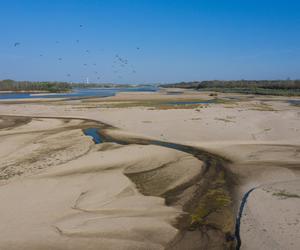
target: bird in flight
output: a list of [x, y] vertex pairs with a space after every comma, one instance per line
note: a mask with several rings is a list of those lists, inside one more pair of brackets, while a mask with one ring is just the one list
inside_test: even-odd
[[14, 45], [14, 47], [16, 47], [20, 45], [20, 42], [15, 42]]

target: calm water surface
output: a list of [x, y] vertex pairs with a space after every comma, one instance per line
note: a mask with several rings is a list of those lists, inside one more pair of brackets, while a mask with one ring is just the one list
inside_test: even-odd
[[98, 131], [101, 128], [88, 128], [83, 130], [84, 134], [93, 138], [93, 140], [95, 143], [96, 144], [102, 143], [102, 140]]
[[74, 98], [95, 97], [101, 97], [114, 96], [116, 93], [121, 92], [153, 92], [157, 91], [157, 87], [139, 87], [135, 88], [93, 88], [75, 89], [71, 92], [67, 93], [60, 93], [47, 95], [39, 94], [38, 95], [29, 93], [6, 93], [0, 94], [0, 99], [24, 99], [45, 98]]

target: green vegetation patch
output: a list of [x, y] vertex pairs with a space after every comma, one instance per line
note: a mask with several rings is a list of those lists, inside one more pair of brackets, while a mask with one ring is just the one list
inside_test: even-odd
[[195, 212], [195, 214], [191, 215], [192, 220], [191, 223], [205, 223], [207, 216], [216, 211], [223, 208], [223, 207], [227, 206], [231, 203], [231, 199], [227, 192], [223, 189], [221, 188], [218, 188], [214, 189], [209, 189], [205, 195], [204, 195], [199, 203], [199, 205]]
[[292, 198], [300, 198], [300, 195], [292, 193], [290, 193], [284, 190], [280, 190], [280, 191], [273, 193], [273, 196], [275, 196], [279, 197], [283, 199]]
[[104, 103], [104, 104], [99, 103], [98, 107], [107, 108], [120, 108], [141, 107], [147, 107], [153, 109], [161, 110], [174, 109], [194, 109], [208, 104], [203, 104], [200, 102], [206, 102], [211, 100], [193, 99], [189, 99], [177, 100], [171, 99], [169, 100], [144, 100], [117, 102]]
[[228, 189], [226, 185], [225, 175], [224, 171], [220, 171], [213, 182], [211, 182], [209, 187], [205, 193], [200, 199], [196, 208], [191, 216], [191, 220], [190, 229], [193, 230], [200, 227], [205, 226], [212, 226], [221, 230], [226, 233], [231, 231], [234, 225], [234, 219], [232, 215], [232, 207], [231, 209], [232, 200]]
[[[90, 105], [86, 108], [127, 108], [142, 107], [146, 107], [155, 110], [181, 109], [197, 109], [206, 107], [210, 104], [230, 104], [234, 101], [216, 98], [214, 99], [186, 99], [175, 99], [153, 100], [135, 100], [131, 101], [125, 100], [111, 100], [107, 101], [107, 100], [95, 102], [96, 101], [88, 101], [83, 100], [82, 102], [89, 102]], [[93, 105], [90, 104], [93, 103]]]
[[260, 111], [276, 111], [272, 106], [272, 105], [265, 103], [262, 103], [258, 104], [253, 104], [251, 110]]

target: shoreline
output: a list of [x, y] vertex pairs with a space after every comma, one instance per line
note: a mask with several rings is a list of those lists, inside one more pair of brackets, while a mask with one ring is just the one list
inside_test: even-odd
[[[299, 128], [297, 108], [280, 101], [270, 102], [267, 106], [258, 99], [237, 101], [229, 104], [210, 104], [200, 109], [174, 109], [162, 110], [145, 107], [113, 108], [96, 106], [104, 101], [110, 105], [136, 98], [148, 100], [154, 99], [179, 98], [176, 94], [168, 97], [163, 93], [147, 94], [123, 93], [114, 97], [99, 99], [80, 100], [76, 103], [63, 101], [47, 103], [9, 104], [0, 103], [0, 114], [21, 115], [34, 117], [32, 123], [20, 127], [4, 133], [7, 138], [11, 137], [11, 148], [17, 136], [25, 139], [25, 130], [28, 138], [39, 133], [47, 133], [44, 123], [52, 129], [59, 124], [66, 126], [54, 119], [71, 119], [74, 125], [52, 130], [61, 133], [74, 133], [81, 119], [85, 119], [90, 127], [102, 121], [108, 126], [100, 131], [105, 136], [119, 139], [119, 143], [109, 142], [92, 146], [87, 155], [74, 160], [74, 171], [89, 171], [97, 166], [89, 166], [92, 155], [97, 154], [102, 157], [122, 152], [125, 162], [119, 162], [108, 166], [123, 166], [137, 157], [142, 157], [137, 166], [124, 170], [143, 194], [144, 199], [149, 199], [154, 194], [166, 199], [168, 205], [175, 205], [177, 200], [187, 196], [179, 193], [192, 190], [195, 183], [200, 182], [196, 187], [202, 189], [196, 196], [192, 211], [202, 214], [204, 207], [212, 205], [209, 196], [215, 200], [219, 196], [227, 204], [226, 192], [222, 193], [217, 187], [211, 187], [204, 185], [211, 180], [217, 180], [217, 185], [230, 184], [224, 189], [229, 190], [233, 207], [231, 213], [234, 221], [242, 197], [249, 188], [263, 185], [267, 187], [260, 188], [248, 199], [241, 222], [242, 249], [254, 249], [260, 243], [263, 249], [276, 245], [281, 246], [292, 243], [296, 246], [297, 242], [295, 235], [298, 224], [285, 224], [278, 227], [276, 218], [284, 218], [290, 222], [297, 216], [292, 208], [298, 205], [298, 198], [286, 198], [282, 200], [273, 193], [292, 195], [297, 194], [298, 183], [292, 181], [300, 178], [297, 170], [300, 162], [298, 152], [300, 143], [296, 135]], [[215, 239], [227, 239], [231, 243], [234, 226], [231, 234], [220, 234], [207, 226], [200, 225], [194, 222], [195, 227], [183, 234], [174, 234], [170, 227], [164, 227], [169, 233], [170, 238], [165, 237], [164, 248], [173, 249], [193, 249], [197, 246], [210, 243], [202, 238], [208, 235]], [[199, 173], [202, 158], [184, 156], [184, 152], [175, 153], [179, 143], [183, 147], [193, 148], [198, 152], [208, 152], [228, 158], [231, 162], [226, 163], [225, 171], [226, 181], [218, 180], [219, 171], [210, 174], [203, 165]], [[172, 185], [162, 187], [169, 189], [179, 181], [185, 181], [179, 175], [175, 178], [171, 173], [181, 171], [179, 167], [194, 162], [190, 169], [188, 184], [167, 192], [153, 189], [161, 186], [153, 184], [160, 179], [150, 177], [157, 171], [162, 171], [164, 178], [172, 180]], [[208, 224], [222, 223], [222, 216], [228, 215], [228, 211], [223, 213], [219, 211], [208, 219]], [[209, 94], [188, 92], [179, 94], [181, 99], [191, 95], [202, 99]], [[183, 227], [187, 229], [192, 225], [187, 223], [189, 216], [183, 214], [181, 221]], [[73, 167], [66, 163], [61, 167], [66, 171], [63, 175], [68, 176]], [[274, 214], [263, 210], [269, 204], [276, 208]], [[158, 159], [163, 159], [170, 154], [169, 161], [155, 165]], [[45, 172], [60, 172], [58, 166], [54, 166]], [[149, 157], [138, 151], [149, 147]], [[132, 145], [122, 145], [121, 140], [129, 140]], [[44, 144], [53, 143], [47, 135]], [[287, 207], [290, 211], [282, 214], [281, 209]], [[251, 124], [247, 123], [244, 116], [251, 119]], [[289, 124], [283, 123], [283, 118], [289, 119]], [[81, 170], [79, 163], [88, 166]], [[270, 235], [279, 238], [280, 243], [273, 237], [269, 240]], [[140, 184], [139, 178], [143, 179], [146, 184]], [[158, 157], [158, 148], [163, 151]], [[142, 145], [149, 142], [155, 145]], [[172, 147], [163, 149], [163, 145]], [[263, 227], [260, 226], [260, 221], [264, 222]], [[256, 242], [250, 240], [256, 236]], [[122, 233], [123, 237], [131, 237]], [[104, 167], [101, 159], [99, 164]], [[31, 136], [30, 131], [36, 131]], [[91, 118], [94, 122], [87, 122]], [[176, 123], [176, 130], [172, 127]], [[177, 134], [179, 128], [182, 133]], [[180, 163], [176, 163], [177, 156]], [[65, 143], [69, 143], [65, 138]]]

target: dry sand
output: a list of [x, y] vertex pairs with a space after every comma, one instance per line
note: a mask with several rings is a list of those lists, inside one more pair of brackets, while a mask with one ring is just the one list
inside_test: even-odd
[[124, 146], [108, 143], [97, 145], [93, 143], [91, 138], [83, 135], [80, 125], [84, 126], [84, 121], [76, 120], [63, 121], [58, 119], [33, 118], [31, 122], [13, 129], [4, 129], [0, 132], [1, 166], [0, 198], [3, 202], [0, 208], [1, 227], [0, 249], [164, 249], [179, 231], [173, 226], [177, 217], [182, 213], [180, 207], [167, 207], [162, 198], [142, 195], [135, 186], [126, 176], [132, 174], [143, 176], [146, 172], [157, 175], [147, 179], [148, 185], [157, 196], [188, 182], [202, 171], [202, 162], [188, 154], [158, 146], [148, 146], [134, 145]]
[[[1, 200], [6, 202], [0, 208], [1, 226], [0, 249], [164, 249], [179, 235], [175, 223], [176, 219], [182, 212], [182, 208], [166, 206], [161, 196], [169, 190], [188, 182], [201, 172], [202, 162], [188, 154], [159, 146], [133, 145], [125, 146], [107, 143], [100, 145], [94, 145], [91, 138], [84, 136], [81, 129], [85, 121], [72, 119], [67, 122], [60, 119], [35, 118], [17, 123], [1, 116], [0, 125], [1, 186], [0, 191]], [[140, 137], [180, 143], [200, 148], [224, 156], [232, 161], [228, 169], [235, 174], [237, 181], [234, 190], [236, 210], [244, 193], [253, 187], [257, 187], [248, 198], [241, 226], [242, 249], [299, 249], [300, 229], [299, 198], [295, 195], [300, 195], [300, 112], [299, 107], [292, 106], [287, 103], [288, 98], [249, 96], [230, 94], [219, 94], [219, 98], [236, 98], [226, 103], [201, 105], [191, 108], [161, 110], [156, 103], [154, 108], [140, 105], [129, 107], [127, 102], [212, 99], [208, 93], [188, 91], [182, 94], [154, 93], [122, 93], [114, 97], [71, 101], [47, 101], [31, 103], [22, 102], [18, 104], [6, 102], [0, 103], [0, 115], [16, 115], [34, 117], [57, 117], [84, 118], [101, 121], [119, 128], [118, 137]], [[155, 173], [147, 185], [154, 196], [143, 196], [126, 174], [144, 173], [148, 171]], [[103, 107], [107, 104], [124, 103], [124, 107]], [[187, 249], [199, 249], [194, 245]]]

